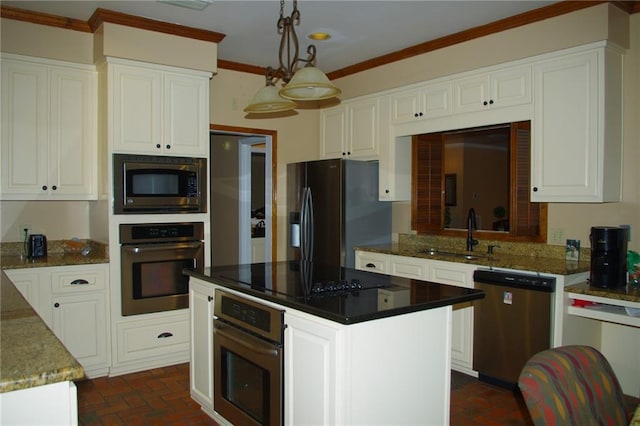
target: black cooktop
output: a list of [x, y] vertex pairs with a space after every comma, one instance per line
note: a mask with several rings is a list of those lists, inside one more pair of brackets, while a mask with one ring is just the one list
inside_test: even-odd
[[237, 291], [345, 324], [360, 322], [483, 298], [483, 293], [477, 290], [397, 277], [345, 268], [302, 261], [283, 261], [281, 262], [223, 266], [205, 269], [204, 273], [185, 270], [187, 274]]

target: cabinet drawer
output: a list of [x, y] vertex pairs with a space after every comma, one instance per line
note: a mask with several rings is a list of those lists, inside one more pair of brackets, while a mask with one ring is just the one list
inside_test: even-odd
[[92, 267], [88, 268], [82, 267], [74, 267], [72, 268], [65, 268], [59, 271], [54, 269], [51, 273], [51, 289], [53, 294], [73, 292], [83, 292], [104, 290], [106, 285], [106, 273], [104, 268], [100, 268]]
[[427, 276], [427, 262], [420, 259], [405, 258], [397, 256], [390, 261], [390, 269], [389, 274], [395, 276], [403, 277], [407, 278], [424, 280]]
[[189, 319], [187, 314], [182, 317], [162, 318], [162, 320], [140, 321], [117, 324], [118, 344], [118, 362], [138, 360], [148, 357], [167, 355], [182, 351], [189, 352]]
[[387, 256], [381, 255], [377, 255], [374, 253], [366, 253], [357, 251], [356, 254], [356, 269], [371, 272], [386, 274], [388, 274], [388, 262], [386, 259]]
[[462, 265], [456, 265], [458, 264], [451, 265], [444, 262], [440, 263], [433, 263], [430, 269], [428, 280], [439, 283], [469, 288], [473, 288], [472, 277], [474, 267], [470, 268], [467, 268]]

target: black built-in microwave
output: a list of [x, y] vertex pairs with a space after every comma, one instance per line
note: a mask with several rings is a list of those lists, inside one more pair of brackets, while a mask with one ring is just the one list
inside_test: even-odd
[[113, 154], [114, 207], [114, 214], [178, 213], [202, 213], [207, 211], [206, 202], [207, 159], [202, 158], [128, 154]]

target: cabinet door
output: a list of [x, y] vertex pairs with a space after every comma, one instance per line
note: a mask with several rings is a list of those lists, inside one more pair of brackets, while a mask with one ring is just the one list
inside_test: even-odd
[[417, 120], [417, 119], [421, 118], [420, 94], [418, 88], [407, 90], [392, 94], [390, 97], [391, 105], [391, 120], [393, 124], [398, 124]]
[[461, 79], [454, 82], [453, 87], [453, 107], [454, 113], [465, 113], [485, 110], [490, 102], [489, 95], [489, 78], [487, 74]]
[[524, 104], [532, 102], [531, 65], [521, 67], [510, 68], [490, 74], [490, 97], [489, 101], [492, 108], [501, 108]]
[[[468, 373], [472, 372], [473, 342], [473, 306], [469, 303], [458, 304], [453, 306], [452, 321], [452, 345], [451, 350], [452, 368]], [[432, 261], [429, 268], [427, 280], [443, 284], [453, 285], [461, 287], [473, 288], [473, 272], [475, 266], [450, 262]]]
[[[531, 178], [532, 182], [531, 201], [591, 202], [618, 201], [620, 192], [620, 146], [621, 62], [614, 63], [617, 72], [605, 79], [605, 70], [597, 51], [593, 51], [538, 64], [534, 67], [535, 87], [535, 109], [533, 127]], [[605, 86], [609, 99], [606, 105], [613, 114], [605, 117], [604, 95]], [[604, 193], [603, 183], [606, 178], [613, 184], [608, 193]], [[605, 129], [616, 132], [604, 141]], [[605, 170], [605, 164], [612, 166]]]
[[347, 134], [346, 125], [347, 127], [346, 108], [342, 105], [321, 111], [320, 124], [320, 155], [321, 159], [340, 158], [347, 155], [346, 148], [347, 142]]
[[[49, 107], [48, 70], [45, 66], [3, 59], [1, 68], [2, 128], [1, 150], [2, 160], [1, 190], [3, 199], [37, 199], [39, 195], [46, 196], [48, 191], [42, 189], [48, 185], [48, 147], [49, 143], [48, 120]], [[27, 194], [27, 198], [19, 197]]]
[[164, 130], [163, 149], [166, 154], [181, 155], [192, 155], [207, 156], [209, 148], [209, 82], [206, 78], [166, 73], [164, 77]]
[[332, 328], [312, 319], [309, 315], [298, 315], [287, 309], [285, 316], [286, 327], [285, 332], [285, 358], [286, 362], [284, 368], [285, 386], [284, 417], [289, 425], [320, 424], [327, 425], [344, 423], [339, 420], [338, 414], [341, 404], [339, 398], [344, 390], [338, 386], [339, 380], [338, 373], [339, 363], [338, 354], [343, 355], [344, 348], [339, 347], [339, 330]]
[[52, 197], [66, 199], [97, 199], [97, 130], [96, 126], [97, 116], [97, 77], [95, 72], [52, 67], [50, 77], [51, 102], [50, 129], [49, 172], [48, 184]]
[[190, 391], [192, 398], [199, 402], [203, 407], [213, 410], [213, 327], [214, 287], [210, 284], [199, 281], [192, 278], [189, 281], [189, 299], [191, 331], [190, 339], [191, 345]]
[[39, 294], [40, 285], [39, 274], [35, 269], [18, 269], [16, 270], [4, 270], [9, 278], [26, 300], [37, 313], [40, 313], [40, 308], [39, 303], [40, 299]]
[[53, 331], [69, 351], [85, 368], [97, 365], [104, 365], [107, 361], [107, 320], [105, 304], [105, 297], [103, 293], [86, 293], [88, 294], [56, 296], [52, 297], [53, 321]]
[[116, 64], [111, 64], [111, 92], [113, 109], [112, 133], [113, 152], [120, 152], [158, 153], [162, 152], [162, 133], [161, 122], [162, 100], [161, 96], [162, 88], [162, 72], [153, 70]]
[[420, 90], [421, 106], [421, 117], [427, 119], [447, 116], [452, 114], [452, 88], [450, 84], [438, 84], [434, 85], [426, 86]]
[[380, 107], [378, 99], [374, 98], [347, 104], [348, 128], [348, 135], [347, 140], [349, 144], [348, 152], [348, 156], [352, 158], [377, 158], [378, 154], [378, 137], [379, 139], [378, 124], [379, 120], [378, 116]]

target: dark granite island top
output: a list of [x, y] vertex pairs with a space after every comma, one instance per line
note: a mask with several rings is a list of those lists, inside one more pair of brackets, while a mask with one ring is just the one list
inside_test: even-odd
[[[343, 324], [353, 324], [472, 301], [484, 297], [484, 293], [478, 290], [378, 274], [346, 268], [322, 266], [308, 262], [284, 261], [280, 262], [240, 265], [206, 268], [203, 274], [188, 270], [184, 271], [192, 277], [303, 312]], [[393, 304], [379, 304], [379, 295], [402, 292], [407, 297], [396, 297]]]
[[0, 271], [0, 393], [18, 390], [61, 382], [77, 380], [84, 377], [84, 371], [82, 367], [58, 339], [23, 297], [4, 272]]

